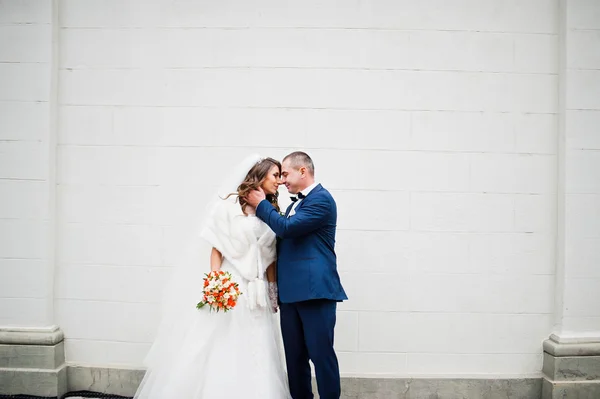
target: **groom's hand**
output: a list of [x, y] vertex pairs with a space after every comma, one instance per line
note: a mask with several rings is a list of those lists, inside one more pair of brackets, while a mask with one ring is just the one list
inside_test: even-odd
[[263, 190], [260, 187], [256, 190], [254, 190], [250, 191], [247, 197], [247, 201], [252, 207], [256, 208], [261, 201], [267, 198]]

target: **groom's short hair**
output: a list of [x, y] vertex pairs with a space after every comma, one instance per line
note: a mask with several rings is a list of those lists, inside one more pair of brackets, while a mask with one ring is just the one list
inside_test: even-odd
[[284, 157], [283, 162], [290, 159], [290, 164], [293, 168], [298, 169], [305, 166], [311, 176], [314, 176], [314, 164], [310, 156], [304, 152], [300, 151], [296, 151], [291, 153]]

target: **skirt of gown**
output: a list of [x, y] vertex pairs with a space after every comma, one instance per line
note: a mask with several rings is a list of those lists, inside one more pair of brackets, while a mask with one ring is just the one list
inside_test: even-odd
[[[241, 277], [232, 264], [224, 260], [221, 270], [230, 272], [238, 284], [242, 293], [235, 308], [227, 313], [210, 311], [208, 307], [199, 310], [194, 307], [199, 300], [199, 294], [192, 303], [190, 296], [186, 304], [172, 304], [164, 310], [165, 314], [155, 340], [145, 361], [147, 371], [135, 395], [135, 399], [210, 399], [233, 398], [256, 399], [286, 399], [290, 397], [284, 365], [278, 318], [268, 307], [250, 310], [244, 294], [248, 283]], [[201, 291], [201, 281], [198, 281], [196, 290]]]

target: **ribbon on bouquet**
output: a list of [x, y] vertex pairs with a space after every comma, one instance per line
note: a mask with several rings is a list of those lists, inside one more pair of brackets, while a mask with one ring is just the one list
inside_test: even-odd
[[251, 311], [259, 307], [265, 308], [267, 306], [266, 295], [265, 280], [258, 278], [249, 281], [247, 285], [247, 303]]

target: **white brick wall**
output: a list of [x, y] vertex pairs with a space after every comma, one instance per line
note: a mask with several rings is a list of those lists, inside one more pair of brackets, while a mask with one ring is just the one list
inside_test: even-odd
[[54, 231], [54, 202], [53, 133], [50, 115], [52, 107], [52, 40], [53, 2], [42, 0], [25, 0], [21, 1], [0, 1], [0, 326], [48, 326], [54, 323], [53, 305]]
[[[336, 342], [344, 375], [462, 375], [513, 376], [540, 375], [542, 341], [551, 333], [554, 318], [558, 118], [559, 104], [559, 7], [554, 0], [364, 1], [272, 1], [61, 0], [60, 5], [57, 173], [56, 322], [65, 330], [68, 362], [86, 364], [140, 366], [157, 324], [159, 294], [198, 211], [231, 162], [253, 150], [278, 158], [295, 149], [306, 149], [315, 159], [318, 179], [333, 192], [339, 207], [338, 263], [350, 300], [340, 306]], [[10, 7], [0, 15], [0, 56], [11, 62], [0, 62], [0, 105], [0, 155], [0, 194], [24, 190], [13, 198], [29, 198], [45, 188], [18, 186], [10, 178], [28, 179], [44, 173], [49, 154], [33, 131], [48, 128], [51, 113], [33, 101], [49, 94], [41, 62], [50, 52], [38, 35], [44, 32], [39, 2]], [[600, 239], [594, 226], [599, 179], [588, 171], [598, 167], [599, 137], [591, 127], [600, 123], [597, 53], [590, 51], [599, 40], [594, 0], [571, 1], [573, 10], [567, 17], [577, 21], [567, 56], [573, 75], [565, 97], [570, 104], [567, 143], [571, 155], [569, 212], [581, 212], [570, 227], [587, 234], [565, 248], [575, 279], [600, 278], [596, 270]], [[26, 247], [18, 238], [41, 231], [23, 215], [44, 213], [39, 201], [0, 198], [0, 235], [18, 237], [0, 245], [0, 253], [31, 257], [22, 266], [35, 272], [38, 246]], [[568, 315], [571, 327], [591, 329], [600, 314], [583, 300], [594, 296], [594, 285], [582, 283], [580, 291], [565, 294], [577, 311]], [[8, 314], [13, 303], [0, 299], [0, 315]], [[35, 281], [17, 292], [31, 292]], [[4, 31], [18, 39], [2, 39]]]
[[[296, 147], [308, 150], [316, 161], [318, 179], [335, 194], [339, 209], [338, 264], [351, 299], [340, 307], [337, 340], [343, 373], [360, 375], [463, 374], [525, 375], [541, 371], [540, 341], [548, 335], [552, 321], [554, 208], [556, 158], [557, 10], [553, 2], [465, 1], [451, 6], [444, 1], [410, 2], [370, 1], [359, 4], [274, 2], [101, 2], [68, 0], [61, 2], [59, 196], [60, 228], [58, 290], [59, 321], [69, 338], [66, 355], [74, 362], [139, 365], [156, 323], [157, 294], [193, 214], [227, 164], [253, 149], [279, 158]], [[380, 299], [362, 288], [386, 286]], [[138, 322], [132, 327], [127, 318], [134, 311]]]

